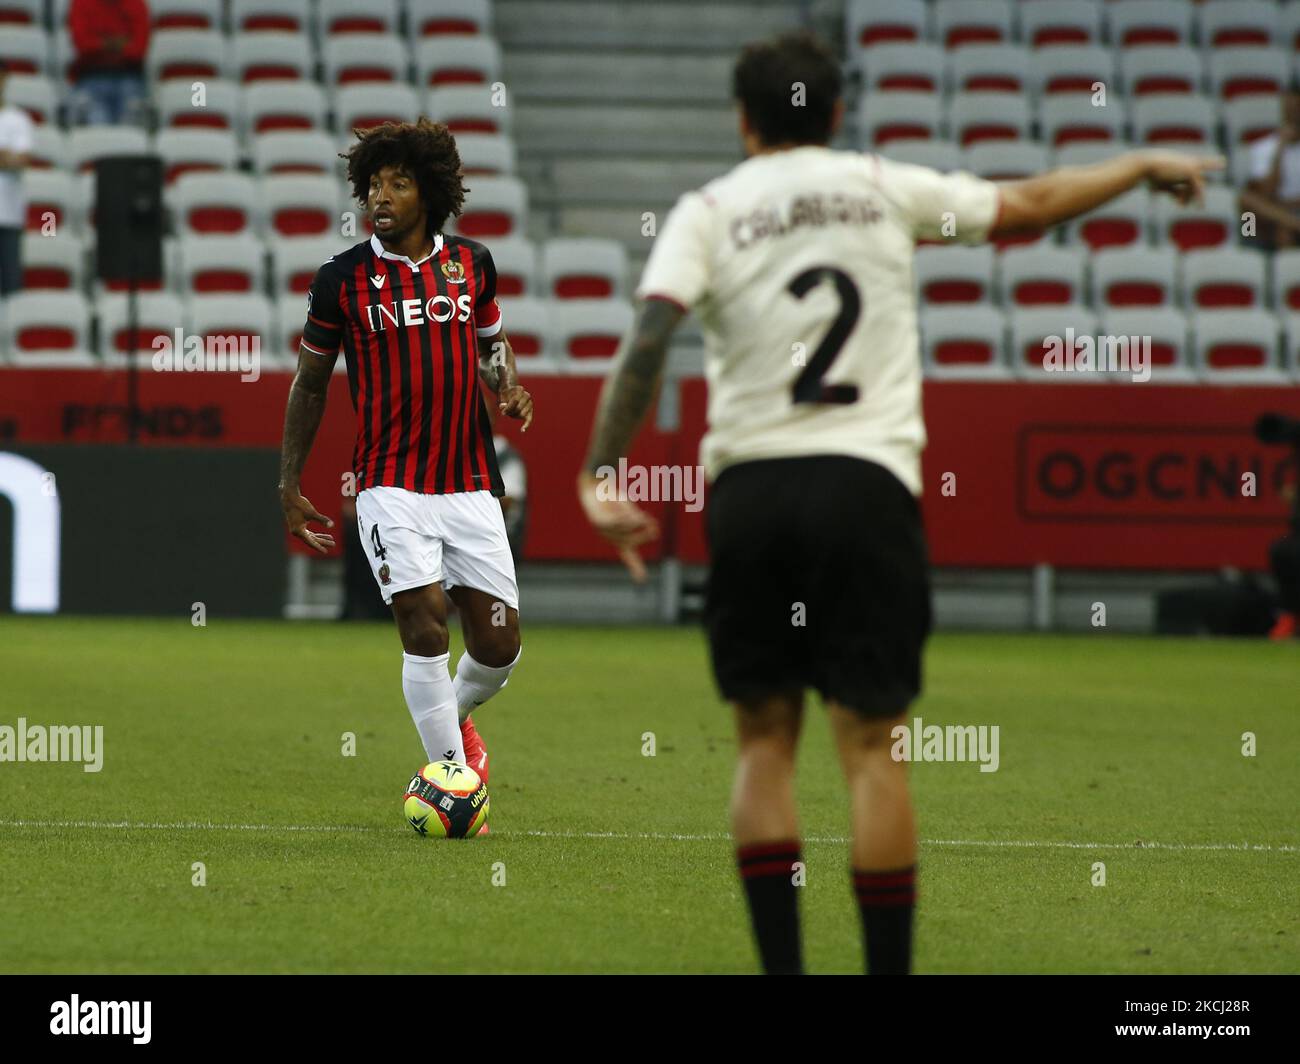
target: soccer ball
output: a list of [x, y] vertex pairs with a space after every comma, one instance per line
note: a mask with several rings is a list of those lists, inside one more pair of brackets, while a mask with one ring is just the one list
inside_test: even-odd
[[443, 838], [463, 838], [476, 836], [487, 823], [490, 805], [486, 786], [475, 771], [467, 765], [459, 762], [444, 760], [427, 764], [409, 781], [404, 796], [404, 812], [407, 820], [419, 835]]

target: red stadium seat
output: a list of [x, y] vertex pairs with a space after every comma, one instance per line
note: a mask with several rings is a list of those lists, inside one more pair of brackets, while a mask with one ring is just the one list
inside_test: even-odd
[[282, 237], [325, 237], [337, 232], [340, 194], [338, 181], [333, 176], [301, 174], [281, 174], [264, 177], [261, 181], [262, 213], [273, 230]]
[[213, 235], [244, 233], [252, 229], [257, 221], [257, 188], [253, 179], [243, 174], [228, 172], [187, 174], [178, 179], [171, 192], [171, 201], [174, 206], [178, 231], [182, 234]]
[[1085, 142], [1119, 140], [1123, 128], [1123, 118], [1116, 102], [1104, 107], [1092, 106], [1091, 98], [1080, 94], [1067, 93], [1043, 97], [1040, 104], [1039, 118], [1044, 140], [1053, 147]]
[[927, 6], [924, 0], [891, 0], [887, 5], [868, 0], [851, 0], [846, 12], [846, 39], [852, 48], [868, 49], [880, 45], [919, 41], [924, 38], [927, 19]]
[[198, 89], [192, 82], [174, 80], [160, 84], [153, 92], [161, 127], [235, 130], [240, 110], [240, 91], [237, 84], [224, 80], [203, 81]]
[[1026, 44], [1034, 48], [1063, 45], [1082, 46], [1097, 44], [1101, 37], [1101, 5], [1090, 0], [1035, 0], [1019, 5], [1021, 35]]
[[179, 269], [182, 292], [203, 294], [261, 292], [264, 281], [264, 249], [261, 243], [243, 236], [192, 236], [180, 238], [178, 247]]
[[274, 82], [310, 80], [314, 77], [314, 59], [309, 38], [302, 34], [274, 31], [235, 34], [230, 41], [231, 58], [230, 65], [232, 79], [245, 85], [269, 81]]
[[1176, 290], [1177, 254], [1173, 248], [1165, 246], [1158, 248], [1128, 247], [1098, 251], [1092, 258], [1093, 301], [1100, 308], [1146, 308], [1168, 306], [1173, 304]]
[[146, 63], [151, 81], [159, 82], [174, 78], [193, 79], [219, 78], [225, 76], [227, 57], [225, 35], [215, 30], [172, 29], [155, 32], [151, 37]]
[[417, 41], [414, 47], [414, 66], [417, 85], [439, 87], [457, 85], [489, 85], [500, 80], [501, 62], [501, 50], [494, 39], [483, 37], [429, 37]]
[[1138, 143], [1156, 145], [1174, 142], [1195, 142], [1212, 145], [1217, 118], [1213, 104], [1208, 98], [1198, 95], [1167, 94], [1145, 96], [1135, 100], [1132, 109], [1132, 119], [1134, 138]]
[[53, 79], [41, 75], [12, 74], [5, 80], [4, 103], [21, 108], [26, 111], [34, 124], [41, 125], [52, 123], [57, 119], [58, 95]]
[[[183, 328], [184, 314], [182, 302], [172, 293], [151, 292], [138, 295], [136, 330], [134, 341], [137, 365], [148, 365], [147, 360], [155, 349], [154, 342], [160, 338], [174, 344], [176, 328]], [[99, 326], [99, 355], [106, 366], [120, 367], [127, 363], [132, 344], [128, 318], [128, 296], [120, 293], [100, 295], [95, 305]]]
[[21, 291], [11, 294], [6, 303], [4, 316], [0, 317], [0, 350], [6, 351], [10, 364], [27, 367], [74, 367], [95, 365], [88, 345], [90, 320], [88, 303], [79, 291]]
[[866, 77], [865, 86], [867, 92], [905, 91], [934, 93], [942, 90], [944, 62], [944, 52], [932, 44], [915, 42], [893, 44], [882, 44], [862, 54]]
[[920, 312], [919, 325], [925, 376], [957, 378], [1004, 378], [1008, 376], [1004, 356], [1005, 319], [999, 310], [984, 304], [974, 305], [923, 307]]
[[1266, 287], [1267, 264], [1264, 254], [1254, 250], [1231, 248], [1217, 248], [1213, 250], [1190, 251], [1181, 258], [1182, 302], [1188, 309], [1203, 310], [1263, 307]]
[[1196, 94], [1201, 92], [1205, 80], [1203, 63], [1199, 52], [1187, 46], [1167, 44], [1129, 48], [1120, 51], [1119, 62], [1121, 86], [1129, 97], [1139, 97], [1154, 94]]
[[321, 47], [326, 85], [342, 85], [371, 82], [407, 82], [410, 62], [409, 53], [404, 43], [396, 36], [371, 33], [338, 34], [326, 39]]
[[1202, 204], [1181, 207], [1168, 197], [1156, 199], [1156, 231], [1183, 251], [1235, 244], [1240, 223], [1237, 211], [1236, 191], [1223, 187], [1206, 187]]
[[337, 146], [333, 137], [321, 130], [286, 130], [252, 136], [250, 145], [254, 169], [258, 174], [285, 173], [314, 173], [333, 174], [337, 167]]
[[563, 300], [574, 299], [621, 298], [624, 294], [628, 267], [626, 249], [617, 241], [594, 238], [554, 238], [543, 243], [540, 250], [540, 266], [545, 293], [550, 298]]
[[338, 132], [342, 133], [357, 128], [371, 128], [386, 122], [411, 122], [416, 119], [419, 107], [417, 93], [407, 84], [359, 84], [339, 87], [334, 93], [334, 108]]
[[44, 75], [55, 76], [50, 61], [50, 39], [44, 28], [40, 24], [21, 25], [23, 24], [7, 25], [0, 35], [0, 58], [9, 74]]
[[1012, 5], [1006, 0], [982, 0], [977, 5], [962, 0], [935, 0], [933, 11], [937, 39], [945, 48], [952, 49], [967, 45], [1009, 42], [1012, 35]]
[[937, 136], [941, 125], [941, 104], [936, 94], [907, 92], [869, 94], [863, 104], [859, 123], [863, 136], [863, 142], [866, 147], [880, 149], [897, 141], [915, 139], [929, 139]]
[[[1029, 83], [1030, 56], [1023, 47], [1011, 44], [981, 44], [964, 47], [948, 54], [949, 84], [953, 92], [1023, 92]], [[871, 60], [884, 48], [875, 50], [867, 57]]]
[[1191, 323], [1197, 368], [1203, 380], [1222, 383], [1238, 383], [1257, 382], [1280, 383], [1283, 378], [1277, 356], [1279, 327], [1273, 315], [1251, 310], [1221, 310], [1192, 314]]
[[395, 34], [398, 30], [397, 7], [396, 0], [319, 0], [317, 12], [317, 23], [322, 36], [357, 33]]
[[0, 25], [5, 25], [8, 29], [20, 26], [39, 24], [43, 20], [44, 14], [44, 0], [0, 0]]
[[927, 305], [968, 304], [991, 302], [994, 268], [994, 255], [991, 246], [966, 247], [958, 245], [950, 246], [919, 246], [914, 256], [914, 275], [920, 300]]
[[310, 82], [288, 82], [272, 81], [249, 85], [243, 91], [245, 123], [249, 133], [258, 134], [278, 131], [319, 130], [323, 128], [326, 110], [326, 96], [317, 84]]
[[1217, 49], [1210, 53], [1208, 64], [1210, 91], [1220, 99], [1229, 100], [1252, 95], [1276, 96], [1288, 83], [1291, 75], [1288, 55], [1280, 49], [1255, 47]]
[[1056, 338], [1063, 348], [1070, 341], [1071, 330], [1076, 343], [1080, 337], [1097, 335], [1097, 320], [1091, 311], [1077, 304], [1069, 306], [1033, 307], [1025, 309], [1017, 308], [1010, 311], [1010, 347], [1012, 368], [1020, 376], [1034, 380], [1050, 379], [1065, 382], [1088, 379], [1090, 375], [1054, 371], [1044, 364], [1050, 352], [1045, 343], [1049, 338]]
[[1043, 246], [1009, 250], [998, 257], [1000, 286], [1005, 304], [1023, 307], [1082, 304], [1086, 295], [1084, 287], [1085, 259], [1080, 249]]
[[152, 29], [157, 30], [182, 29], [220, 29], [218, 14], [211, 0], [150, 0], [149, 7]]
[[527, 212], [527, 191], [523, 183], [514, 177], [483, 177], [475, 179], [465, 202], [464, 213], [455, 222], [455, 233], [475, 239], [484, 239], [522, 233]]
[[346, 238], [332, 235], [324, 237], [302, 237], [290, 240], [275, 240], [270, 243], [271, 281], [273, 290], [278, 296], [291, 295], [305, 296], [319, 268], [334, 255], [344, 250], [351, 244], [357, 242], [357, 238]]
[[39, 170], [28, 168], [23, 172], [21, 180], [26, 206], [25, 231], [36, 233], [49, 230], [47, 223], [52, 221], [54, 233], [78, 232], [86, 207], [87, 186], [81, 178], [64, 170]]
[[491, 252], [497, 273], [497, 296], [513, 298], [538, 295], [543, 290], [539, 278], [538, 258], [536, 250], [531, 242], [521, 235], [494, 240], [491, 247]]
[[1028, 101], [1023, 97], [1001, 93], [958, 93], [953, 94], [948, 113], [948, 128], [954, 139], [965, 148], [983, 141], [1022, 140], [1030, 134], [1031, 120]]
[[44, 289], [67, 290], [80, 289], [84, 272], [85, 250], [77, 237], [66, 232], [47, 237], [35, 233], [26, 233], [22, 239], [22, 290], [37, 290]]
[[548, 303], [544, 300], [527, 297], [502, 298], [499, 301], [502, 313], [503, 329], [516, 356], [520, 359], [536, 360], [545, 358], [551, 346], [552, 321]]
[[231, 22], [234, 34], [270, 32], [305, 34], [309, 26], [310, 6], [309, 0], [232, 0]]
[[489, 0], [407, 0], [406, 6], [408, 31], [412, 36], [419, 37], [450, 35], [486, 34], [490, 32], [491, 9]]
[[564, 357], [571, 360], [607, 359], [613, 356], [631, 325], [633, 316], [631, 306], [622, 300], [610, 299], [552, 301], [550, 308], [557, 348]]
[[66, 164], [71, 170], [87, 172], [93, 170], [96, 161], [101, 157], [124, 154], [143, 154], [149, 152], [149, 138], [142, 129], [132, 126], [106, 126], [99, 126], [74, 128], [68, 135]]
[[1192, 377], [1192, 369], [1189, 363], [1187, 343], [1188, 325], [1182, 313], [1167, 306], [1137, 310], [1108, 310], [1102, 317], [1102, 333], [1110, 337], [1149, 338], [1150, 366], [1153, 380], [1176, 380], [1189, 381]]
[[1282, 310], [1293, 312], [1300, 312], [1300, 249], [1293, 248], [1280, 250], [1274, 254], [1272, 261], [1272, 289], [1274, 306]]
[[1048, 95], [1067, 93], [1095, 93], [1099, 85], [1109, 88], [1114, 84], [1115, 66], [1113, 51], [1099, 46], [1077, 45], [1055, 45], [1039, 49], [1029, 55], [1030, 84], [1036, 93]]
[[1104, 5], [1111, 46], [1125, 48], [1153, 45], [1190, 45], [1194, 6], [1186, 0], [1110, 0]]
[[164, 160], [166, 182], [170, 184], [185, 173], [227, 169], [238, 156], [238, 146], [233, 133], [224, 130], [206, 129], [163, 129], [155, 139], [155, 150]]
[[1269, 0], [1204, 0], [1198, 11], [1199, 36], [1203, 47], [1220, 48], [1238, 46], [1268, 46], [1276, 43], [1279, 33], [1278, 4]]

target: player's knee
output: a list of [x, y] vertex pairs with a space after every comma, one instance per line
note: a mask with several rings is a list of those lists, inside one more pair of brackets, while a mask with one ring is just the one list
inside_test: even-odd
[[798, 740], [801, 718], [801, 705], [786, 699], [766, 699], [748, 703], [736, 703], [737, 735], [742, 756], [748, 751], [755, 757], [774, 756], [792, 756]]

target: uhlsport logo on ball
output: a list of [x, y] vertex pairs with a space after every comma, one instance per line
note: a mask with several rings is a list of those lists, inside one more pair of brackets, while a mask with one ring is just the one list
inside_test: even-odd
[[404, 798], [404, 811], [407, 820], [419, 835], [445, 838], [464, 838], [476, 836], [487, 823], [490, 805], [487, 788], [475, 770], [460, 762], [445, 760], [427, 764], [409, 781]]

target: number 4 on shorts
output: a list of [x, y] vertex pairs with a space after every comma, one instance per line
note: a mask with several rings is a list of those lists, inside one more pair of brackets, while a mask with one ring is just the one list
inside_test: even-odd
[[371, 539], [373, 546], [373, 552], [376, 558], [382, 561], [386, 559], [386, 549], [381, 542], [377, 525], [372, 527]]

